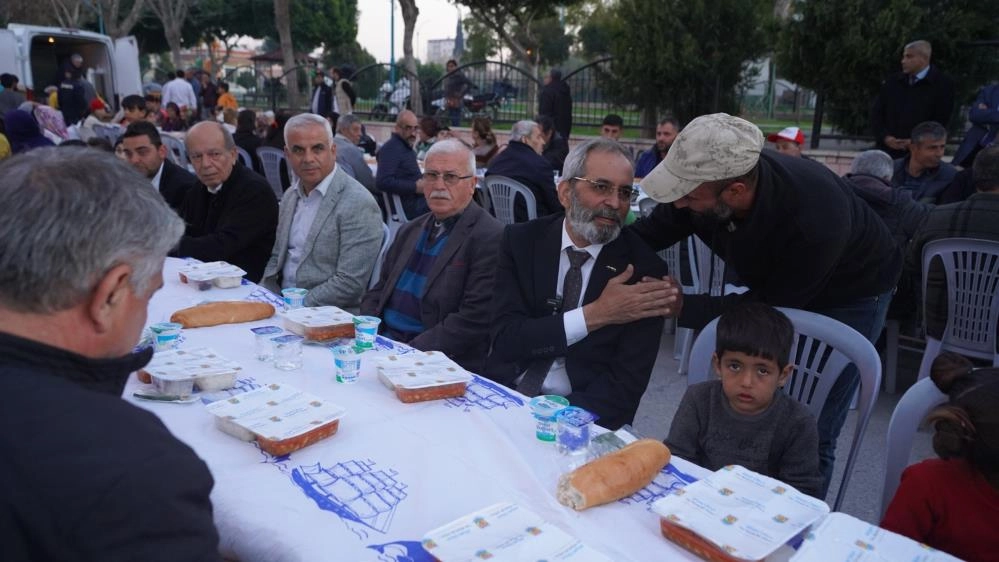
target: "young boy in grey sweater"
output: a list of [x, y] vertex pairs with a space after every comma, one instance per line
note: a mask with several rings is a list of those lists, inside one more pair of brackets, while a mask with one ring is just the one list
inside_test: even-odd
[[806, 408], [780, 390], [794, 368], [788, 361], [794, 335], [793, 326], [784, 314], [763, 303], [748, 303], [732, 309], [721, 317], [717, 326], [716, 350], [711, 360], [718, 379], [693, 385], [688, 388], [675, 415], [666, 442], [673, 454], [713, 471], [732, 463], [783, 481], [804, 493], [821, 499], [823, 479], [819, 471], [818, 438], [815, 420]]

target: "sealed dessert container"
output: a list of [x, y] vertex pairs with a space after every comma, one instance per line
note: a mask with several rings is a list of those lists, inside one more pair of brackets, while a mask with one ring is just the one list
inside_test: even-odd
[[345, 413], [343, 407], [285, 384], [272, 384], [210, 404], [205, 408], [215, 416], [217, 429], [245, 441], [256, 440], [261, 449], [274, 456], [286, 455], [334, 435], [338, 430], [340, 421]]
[[464, 396], [468, 384], [472, 379], [471, 375], [443, 353], [438, 351], [426, 351], [400, 355], [389, 355], [375, 359], [379, 378], [387, 387], [395, 392], [400, 401], [409, 403], [459, 397]]
[[217, 391], [233, 387], [241, 370], [240, 365], [221, 356], [210, 348], [195, 348], [188, 350], [175, 349], [157, 352], [144, 370], [161, 393], [180, 396], [189, 395], [193, 389], [188, 389], [186, 384], [203, 391]]
[[326, 341], [339, 338], [353, 338], [355, 333], [353, 315], [339, 308], [332, 306], [324, 306], [322, 307], [309, 307], [294, 309], [283, 313], [284, 327], [291, 332], [301, 336], [310, 341]]
[[214, 286], [220, 288], [232, 288], [240, 286], [246, 271], [238, 267], [223, 261], [190, 264], [181, 268], [178, 273], [182, 283], [194, 284], [201, 290], [208, 290]]

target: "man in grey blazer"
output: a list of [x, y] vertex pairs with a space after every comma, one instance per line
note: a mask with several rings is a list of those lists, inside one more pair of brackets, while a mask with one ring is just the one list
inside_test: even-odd
[[360, 308], [363, 314], [381, 316], [383, 333], [396, 340], [406, 342], [419, 350], [441, 350], [469, 371], [481, 373], [489, 345], [489, 322], [498, 248], [503, 229], [502, 224], [472, 201], [476, 181], [474, 154], [460, 141], [448, 139], [434, 143], [427, 154], [421, 189], [431, 211], [404, 225], [389, 249], [377, 284], [365, 295]]
[[331, 127], [326, 119], [318, 115], [307, 113], [290, 118], [285, 127], [285, 151], [289, 164], [299, 179], [285, 193], [281, 201], [276, 240], [262, 280], [263, 285], [274, 292], [292, 286], [310, 290], [304, 302], [306, 306], [332, 305], [355, 313], [370, 279], [383, 237], [380, 209], [371, 194], [336, 165], [336, 148]]

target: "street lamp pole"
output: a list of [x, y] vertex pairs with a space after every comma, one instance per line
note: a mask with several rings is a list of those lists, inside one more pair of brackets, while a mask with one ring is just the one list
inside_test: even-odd
[[394, 12], [395, 0], [389, 0], [390, 14], [390, 75], [389, 79], [394, 88], [395, 80], [395, 62], [394, 39]]

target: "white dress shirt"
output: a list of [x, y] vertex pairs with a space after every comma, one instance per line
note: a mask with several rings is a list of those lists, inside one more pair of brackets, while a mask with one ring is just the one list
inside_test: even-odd
[[160, 185], [162, 173], [165, 166], [163, 162], [155, 175], [151, 180], [152, 185], [160, 192]]
[[[572, 248], [578, 251], [586, 251], [591, 257], [580, 267], [582, 280], [582, 286], [578, 303], [562, 303], [562, 310], [575, 306], [563, 314], [563, 325], [567, 346], [571, 346], [583, 339], [588, 335], [585, 318], [581, 304], [586, 293], [591, 274], [604, 244], [593, 244], [583, 247], [576, 246], [570, 238], [563, 219], [562, 230], [562, 236], [559, 254], [559, 264], [556, 283], [557, 296], [561, 298], [565, 278], [570, 266], [566, 248]], [[566, 368], [564, 356], [555, 359], [542, 385], [542, 394], [552, 394], [565, 396], [573, 392]], [[514, 383], [519, 384], [523, 374]]]
[[197, 109], [197, 99], [190, 83], [182, 78], [175, 78], [166, 83], [162, 89], [162, 107], [166, 107], [170, 102], [174, 102], [181, 108], [186, 107], [190, 109]]
[[302, 188], [300, 179], [296, 179], [292, 188], [297, 190], [299, 195], [290, 228], [286, 260], [282, 272], [282, 288], [296, 287], [297, 277], [297, 271], [304, 257], [305, 249], [309, 232], [332, 182], [336, 169], [335, 164], [333, 171], [327, 176], [306, 196]]

